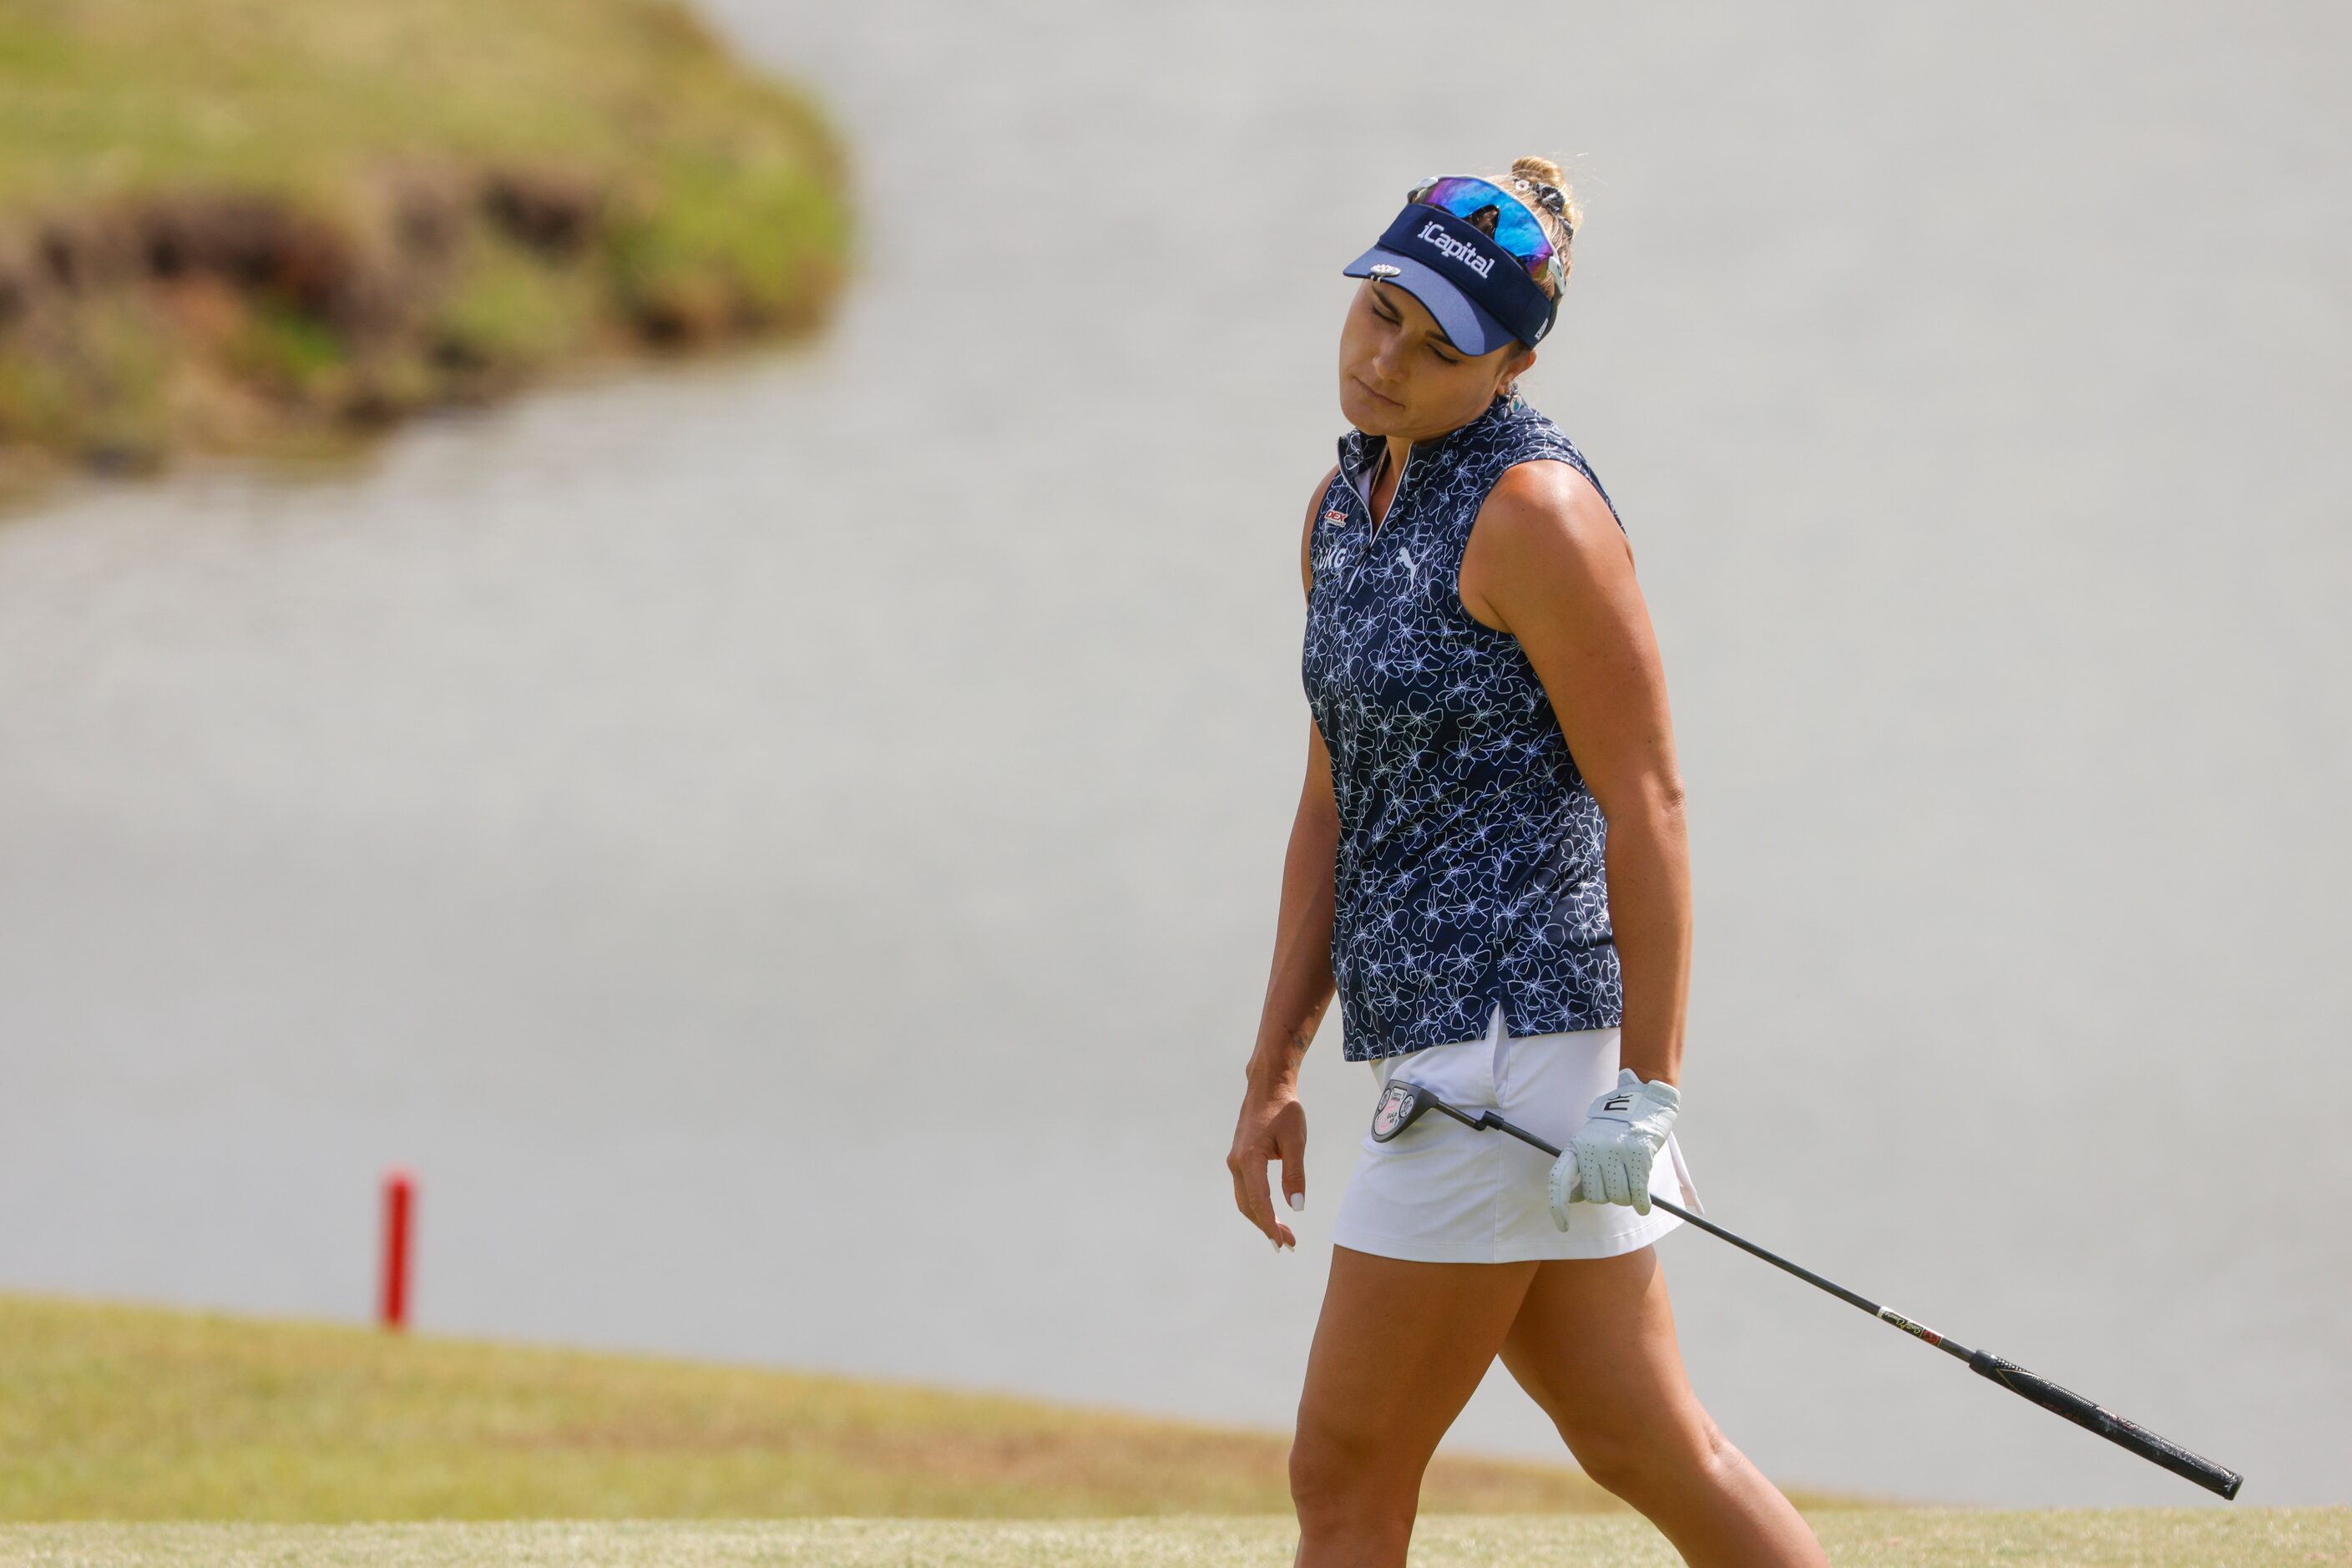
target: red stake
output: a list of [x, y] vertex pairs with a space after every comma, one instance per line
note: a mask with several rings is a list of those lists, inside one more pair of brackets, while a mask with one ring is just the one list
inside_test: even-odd
[[405, 1329], [408, 1310], [410, 1254], [415, 1178], [405, 1167], [393, 1167], [384, 1176], [383, 1244], [380, 1321], [385, 1330], [396, 1331]]

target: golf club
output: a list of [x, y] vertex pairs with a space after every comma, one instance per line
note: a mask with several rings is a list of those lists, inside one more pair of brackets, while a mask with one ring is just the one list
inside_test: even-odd
[[[2189, 1451], [2084, 1397], [1986, 1351], [1972, 1350], [1916, 1321], [1834, 1283], [1751, 1242], [1670, 1201], [1653, 1195], [1653, 1205], [1964, 1362], [1977, 1373], [2163, 1468], [2227, 1499], [2235, 1499], [2244, 1478]], [[1448, 1104], [1421, 1086], [1391, 1079], [1377, 1104], [1370, 1131], [1375, 1142], [1391, 1142], [1427, 1113], [1436, 1111], [1476, 1131], [1501, 1131], [1557, 1159], [1562, 1150], [1490, 1110], [1474, 1116]]]

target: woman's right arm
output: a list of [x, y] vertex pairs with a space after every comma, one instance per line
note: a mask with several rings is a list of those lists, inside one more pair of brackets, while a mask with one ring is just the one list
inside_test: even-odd
[[[1295, 1236], [1276, 1216], [1266, 1178], [1267, 1165], [1280, 1162], [1282, 1191], [1294, 1210], [1304, 1205], [1305, 1115], [1296, 1092], [1300, 1064], [1333, 994], [1330, 951], [1334, 906], [1334, 868], [1339, 831], [1328, 757], [1319, 730], [1310, 722], [1307, 773], [1286, 853], [1272, 966], [1255, 1043], [1246, 1070], [1246, 1088], [1228, 1162], [1238, 1209], [1280, 1248], [1295, 1244]], [[1312, 573], [1307, 547], [1325, 488], [1319, 485], [1308, 510], [1302, 546], [1302, 576]]]

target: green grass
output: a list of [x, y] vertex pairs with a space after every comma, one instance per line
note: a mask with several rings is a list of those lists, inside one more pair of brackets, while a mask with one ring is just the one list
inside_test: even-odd
[[[793, 246], [830, 256], [846, 236], [837, 146], [808, 99], [734, 62], [684, 5], [666, 0], [10, 0], [0, 17], [0, 212], [21, 213], [113, 194], [194, 187], [267, 191], [331, 205], [350, 199], [356, 183], [390, 168], [446, 159], [524, 166], [552, 164], [642, 185], [650, 233], [681, 262], [737, 262]], [[726, 207], [748, 207], [738, 223], [720, 218]]]
[[[871, 1515], [1024, 1517], [1285, 1512], [1286, 1437], [853, 1379], [378, 1332], [358, 1328], [0, 1295], [0, 1521], [132, 1520], [281, 1521]], [[1446, 1458], [1432, 1468], [1424, 1501], [1433, 1511], [1613, 1509], [1613, 1501], [1566, 1467]]]
[[[181, 448], [267, 449], [436, 403], [474, 400], [583, 357], [806, 330], [824, 317], [846, 275], [853, 238], [842, 148], [806, 94], [743, 68], [675, 0], [0, 0], [0, 460], [15, 448], [151, 464]], [[246, 260], [158, 263], [155, 234], [176, 214]], [[519, 190], [576, 206], [584, 223], [551, 238], [499, 195]]]
[[[0, 1568], [21, 1564], [660, 1564], [1028, 1565], [1286, 1564], [1292, 1549], [1280, 1436], [856, 1379], [381, 1332], [360, 1328], [0, 1294]], [[2227, 1509], [2021, 1513], [1860, 1508], [1799, 1497], [1837, 1563], [1896, 1565], [1996, 1564], [2218, 1568], [2352, 1563], [2352, 1510]], [[1574, 1562], [1593, 1568], [1675, 1562], [1652, 1530], [1564, 1468], [1447, 1457], [1430, 1470], [1413, 1560], [1423, 1566]]]
[[[845, 1568], [1282, 1568], [1290, 1563], [1296, 1527], [1286, 1518], [1231, 1517], [1075, 1521], [817, 1521], [749, 1523], [591, 1522], [330, 1527], [97, 1525], [0, 1527], [0, 1568], [91, 1565], [362, 1568], [541, 1568], [640, 1563], [685, 1568], [801, 1564]], [[1915, 1510], [1827, 1511], [1811, 1516], [1835, 1563], [1907, 1568], [2260, 1568], [2352, 1563], [2352, 1510], [2002, 1513]], [[1419, 1568], [1495, 1568], [1554, 1562], [1589, 1568], [1664, 1568], [1680, 1561], [1642, 1521], [1622, 1517], [1454, 1517], [1425, 1519], [1416, 1532], [1412, 1560]]]

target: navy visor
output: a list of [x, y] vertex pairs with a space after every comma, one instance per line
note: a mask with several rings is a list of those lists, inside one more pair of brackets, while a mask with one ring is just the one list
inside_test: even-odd
[[1429, 311], [1450, 342], [1467, 356], [1484, 355], [1515, 339], [1532, 347], [1549, 331], [1555, 317], [1555, 303], [1526, 271], [1520, 260], [1475, 226], [1437, 207], [1409, 202], [1373, 247], [1342, 270], [1349, 277], [1379, 277], [1410, 291]]

